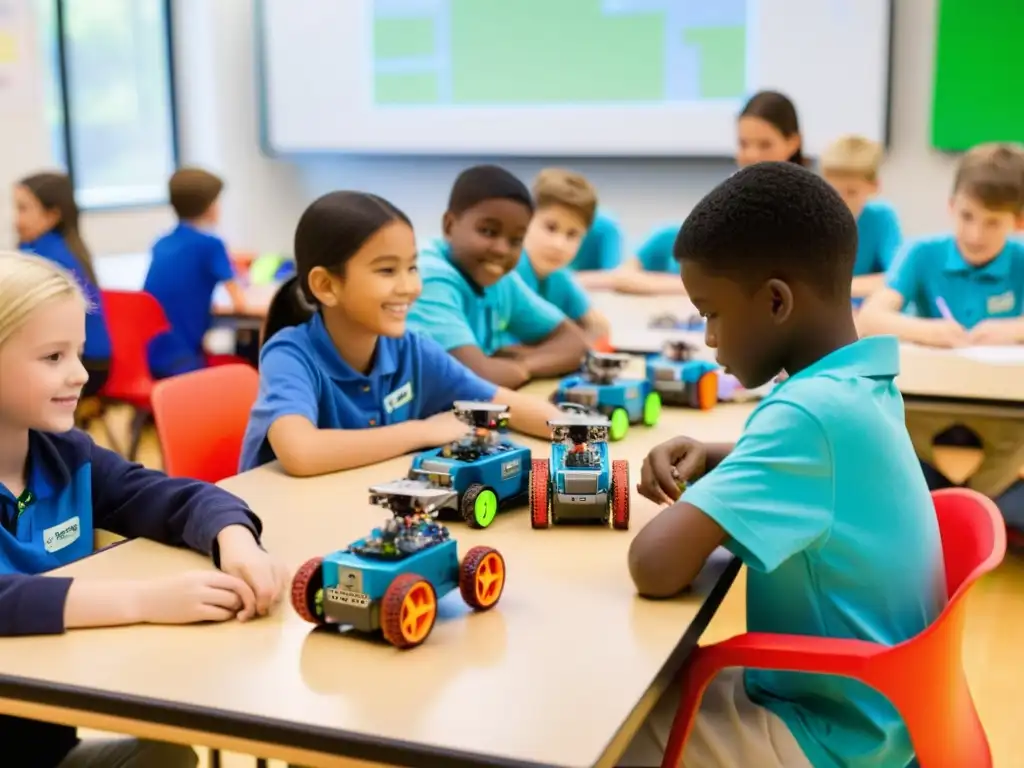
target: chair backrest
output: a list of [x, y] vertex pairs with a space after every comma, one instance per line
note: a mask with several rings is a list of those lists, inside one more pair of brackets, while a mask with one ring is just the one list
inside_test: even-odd
[[170, 327], [162, 307], [152, 295], [142, 291], [102, 291], [102, 298], [111, 340], [112, 354], [110, 373], [102, 393], [113, 398], [136, 395], [141, 387], [151, 386], [152, 378], [148, 363], [147, 349], [150, 341]]
[[932, 496], [935, 506], [942, 543], [946, 577], [947, 596], [951, 602], [961, 597], [974, 582], [997, 567], [1005, 556], [1006, 542], [1005, 523], [997, 506], [987, 498], [967, 489], [951, 488], [933, 492]]
[[238, 364], [212, 367], [162, 380], [155, 385], [152, 398], [154, 419], [163, 454], [165, 472], [172, 477], [186, 477], [214, 483], [237, 473], [242, 444], [251, 409], [256, 399], [259, 385], [259, 374], [251, 366]]

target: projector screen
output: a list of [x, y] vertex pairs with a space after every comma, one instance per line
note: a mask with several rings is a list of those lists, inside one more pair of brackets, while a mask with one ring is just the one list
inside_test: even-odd
[[259, 0], [264, 136], [270, 150], [278, 153], [321, 152], [531, 156], [730, 156], [734, 153], [736, 116], [747, 96], [760, 89], [780, 89], [797, 102], [807, 153], [814, 155], [839, 134], [854, 132], [885, 142], [887, 121], [891, 0]]

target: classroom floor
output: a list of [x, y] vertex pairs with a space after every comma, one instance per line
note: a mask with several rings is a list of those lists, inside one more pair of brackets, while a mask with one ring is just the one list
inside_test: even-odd
[[[974, 698], [991, 743], [996, 768], [1024, 768], [1024, 753], [1021, 749], [1019, 730], [1024, 707], [1021, 703], [1021, 693], [1024, 689], [1024, 664], [1020, 663], [1021, 640], [1024, 636], [1024, 555], [1009, 552], [1002, 566], [979, 585], [969, 598], [969, 612], [964, 649], [966, 669]], [[735, 617], [741, 616], [745, 595], [743, 572], [707, 631], [705, 641], [716, 641], [742, 632], [744, 627], [735, 623]], [[939, 455], [939, 464], [951, 479], [958, 481], [970, 474], [978, 457], [972, 449], [943, 449]], [[161, 468], [161, 459], [159, 446], [154, 430], [148, 429], [142, 438], [139, 460], [147, 467]], [[222, 753], [223, 768], [254, 768], [253, 757]], [[127, 431], [129, 414], [116, 412], [109, 415], [118, 441]], [[97, 425], [91, 431], [97, 443], [108, 445], [103, 428]], [[202, 748], [198, 750], [201, 766], [206, 766], [208, 751]], [[270, 761], [270, 767], [281, 768], [285, 763]]]

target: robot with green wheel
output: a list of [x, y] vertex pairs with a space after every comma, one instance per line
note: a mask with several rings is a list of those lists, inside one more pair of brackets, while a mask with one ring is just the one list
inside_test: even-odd
[[561, 381], [552, 398], [555, 403], [572, 403], [604, 415], [609, 419], [608, 439], [612, 441], [618, 441], [624, 438], [631, 425], [642, 423], [647, 426], [654, 426], [659, 422], [661, 411], [661, 397], [646, 378], [624, 378], [619, 375], [632, 363], [631, 355], [615, 353], [603, 353], [591, 351], [586, 357], [582, 372], [565, 378]]

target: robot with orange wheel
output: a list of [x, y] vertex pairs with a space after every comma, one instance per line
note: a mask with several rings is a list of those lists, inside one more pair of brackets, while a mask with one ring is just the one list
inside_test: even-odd
[[391, 511], [393, 516], [371, 534], [334, 553], [308, 560], [295, 574], [291, 588], [291, 603], [300, 617], [314, 624], [334, 624], [365, 632], [381, 631], [385, 639], [400, 650], [418, 646], [428, 638], [436, 620], [438, 600], [457, 588], [467, 604], [477, 612], [492, 609], [502, 595], [506, 576], [505, 561], [496, 549], [475, 545], [459, 562], [456, 543], [446, 527], [436, 521], [432, 507], [446, 499], [448, 491], [421, 489], [413, 496], [398, 488], [376, 487], [370, 501]]
[[630, 511], [630, 487], [628, 463], [624, 460], [610, 460], [608, 448], [609, 420], [603, 415], [586, 412], [585, 408], [566, 403], [561, 406], [566, 412], [562, 418], [547, 421], [552, 430], [551, 458], [533, 460], [530, 482], [531, 527], [537, 529], [564, 522], [597, 522], [619, 530], [628, 530]]

